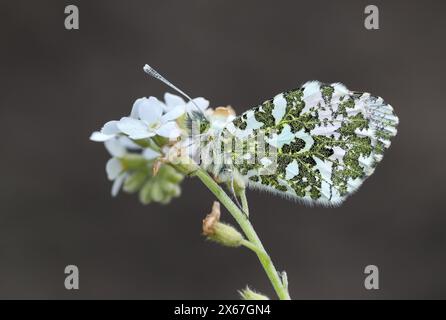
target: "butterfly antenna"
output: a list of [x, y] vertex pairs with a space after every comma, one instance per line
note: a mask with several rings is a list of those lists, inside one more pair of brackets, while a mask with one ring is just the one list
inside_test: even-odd
[[179, 93], [185, 97], [194, 105], [198, 112], [202, 113], [201, 109], [198, 106], [189, 95], [188, 95], [169, 81], [160, 74], [153, 68], [147, 64], [143, 67], [144, 72], [153, 77], [159, 80]]

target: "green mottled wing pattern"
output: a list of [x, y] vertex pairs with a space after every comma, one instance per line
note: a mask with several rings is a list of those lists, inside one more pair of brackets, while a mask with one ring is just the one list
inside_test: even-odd
[[[273, 191], [286, 196], [307, 202], [329, 205], [337, 205], [358, 188], [366, 178], [372, 174], [377, 164], [382, 160], [384, 150], [390, 146], [390, 138], [396, 135], [398, 120], [391, 106], [385, 103], [382, 98], [365, 93], [352, 92], [340, 83], [326, 84], [315, 81], [305, 83], [301, 88], [282, 93], [247, 111], [234, 119], [224, 130], [239, 139], [244, 145], [244, 153], [254, 147], [256, 138], [260, 136], [277, 156], [274, 170], [268, 174], [267, 167], [272, 165], [267, 152], [265, 158], [254, 162], [245, 161], [232, 164], [251, 187]], [[234, 150], [232, 154], [233, 160], [240, 158], [241, 154]]]

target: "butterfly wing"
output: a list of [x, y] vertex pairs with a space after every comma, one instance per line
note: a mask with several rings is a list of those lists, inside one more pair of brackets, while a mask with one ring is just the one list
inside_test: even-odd
[[[234, 166], [245, 179], [250, 187], [264, 189], [311, 203], [330, 205], [340, 204], [348, 195], [355, 191], [374, 170], [383, 157], [384, 150], [390, 146], [390, 140], [397, 132], [398, 119], [391, 106], [385, 103], [382, 98], [365, 93], [351, 92], [343, 84], [335, 83], [330, 85], [314, 81], [307, 83], [300, 88], [282, 93], [237, 117], [226, 129], [246, 145], [260, 136], [274, 150], [277, 157], [274, 170], [268, 174], [264, 169], [273, 163], [268, 157], [256, 159], [255, 163], [247, 161], [235, 161]], [[234, 160], [241, 157], [234, 151], [233, 156]]]

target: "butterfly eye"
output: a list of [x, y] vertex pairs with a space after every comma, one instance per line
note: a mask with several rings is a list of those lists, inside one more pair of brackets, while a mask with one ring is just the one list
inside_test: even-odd
[[201, 121], [200, 124], [200, 134], [202, 134], [208, 131], [210, 127], [210, 126], [209, 122]]

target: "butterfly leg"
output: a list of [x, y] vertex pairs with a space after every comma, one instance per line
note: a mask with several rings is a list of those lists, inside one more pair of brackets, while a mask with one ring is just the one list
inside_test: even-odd
[[247, 205], [246, 197], [243, 195], [241, 201], [242, 199], [242, 203], [240, 203], [239, 198], [235, 189], [235, 183], [234, 185], [235, 175], [238, 174], [234, 172], [234, 170], [228, 168], [227, 171], [230, 175], [231, 179], [230, 182], [230, 186], [231, 192], [235, 200], [236, 204], [241, 211], [248, 217], [249, 217], [249, 213]]

